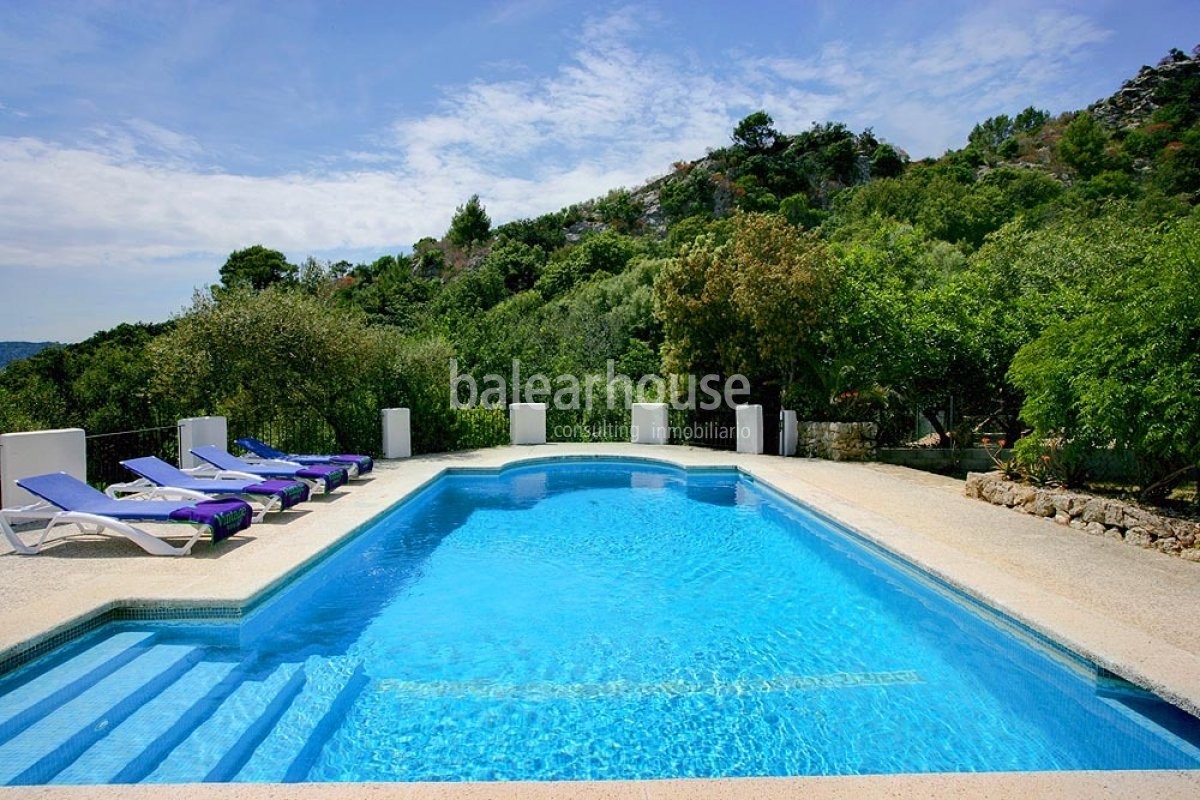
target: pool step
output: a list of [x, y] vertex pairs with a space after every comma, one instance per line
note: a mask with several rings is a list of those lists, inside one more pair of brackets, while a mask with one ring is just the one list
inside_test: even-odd
[[305, 673], [299, 663], [281, 665], [262, 680], [247, 680], [240, 683], [216, 711], [165, 757], [160, 765], [143, 779], [147, 782], [169, 782], [173, 783], [229, 780], [238, 772], [284, 714], [305, 685]]
[[223, 685], [238, 664], [233, 662], [201, 661], [169, 687], [126, 719], [56, 776], [52, 782], [58, 784], [88, 784], [116, 782], [117, 776], [129, 767], [132, 758], [147, 748], [147, 744], [160, 741], [202, 698], [206, 698], [212, 689]]
[[0, 742], [7, 741], [146, 651], [154, 637], [153, 633], [139, 632], [125, 632], [111, 636], [52, 667], [44, 673], [31, 676], [24, 682], [14, 681], [15, 686], [0, 696]]
[[72, 761], [188, 671], [204, 651], [188, 645], [155, 645], [56, 708], [0, 746], [0, 784], [21, 785], [45, 782], [69, 765]]
[[368, 682], [360, 661], [354, 659], [311, 657], [305, 662], [304, 669], [307, 679], [303, 690], [233, 780], [241, 782], [295, 782], [303, 780], [308, 774], [326, 742], [342, 723], [348, 710]]

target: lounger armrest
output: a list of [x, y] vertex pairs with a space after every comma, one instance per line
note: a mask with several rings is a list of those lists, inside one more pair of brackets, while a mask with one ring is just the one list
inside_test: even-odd
[[242, 480], [261, 481], [265, 479], [263, 475], [231, 470], [220, 470], [209, 477], [219, 480]]
[[175, 487], [152, 486], [139, 495], [139, 499], [146, 500], [177, 501], [202, 501], [211, 499], [211, 496], [201, 492]]
[[219, 480], [228, 479], [260, 481], [264, 479], [262, 475], [232, 470], [221, 470], [209, 465], [198, 467], [180, 470], [189, 475], [199, 478]]
[[244, 460], [250, 463], [266, 467], [302, 468], [304, 465], [299, 462], [283, 459], [267, 459], [255, 457], [247, 457]]
[[140, 495], [154, 488], [154, 484], [143, 478], [132, 481], [112, 484], [105, 488], [105, 494], [112, 499], [121, 499], [122, 496], [129, 495]]

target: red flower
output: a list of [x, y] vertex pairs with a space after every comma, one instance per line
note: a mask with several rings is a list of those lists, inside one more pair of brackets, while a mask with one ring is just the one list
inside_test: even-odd
[[986, 445], [990, 443], [991, 441], [990, 437], [985, 436], [980, 439], [982, 444]]

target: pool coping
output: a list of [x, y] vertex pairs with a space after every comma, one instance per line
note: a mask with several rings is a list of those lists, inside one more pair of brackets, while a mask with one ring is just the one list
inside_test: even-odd
[[[923, 560], [872, 528], [836, 512], [838, 503], [790, 490], [788, 468], [805, 460], [752, 456], [672, 446], [618, 445], [548, 445], [533, 447], [515, 447], [422, 457], [403, 462], [381, 462], [383, 479], [350, 489], [350, 493], [372, 497], [341, 527], [324, 515], [323, 534], [290, 558], [276, 559], [275, 569], [234, 581], [220, 597], [184, 586], [156, 592], [128, 593], [110, 590], [100, 602], [76, 604], [72, 615], [40, 615], [33, 634], [14, 641], [11, 625], [0, 628], [0, 665], [29, 657], [111, 620], [180, 618], [235, 619], [253, 610], [274, 592], [354, 537], [378, 517], [405, 503], [445, 474], [491, 472], [547, 461], [601, 459], [634, 459], [689, 471], [734, 469], [900, 562], [979, 603], [1060, 648], [1160, 694], [1195, 713], [1200, 713], [1200, 681], [1185, 681], [1183, 686], [1135, 663], [1123, 661], [1110, 650], [1076, 634], [1070, 625], [1054, 627], [1041, 615], [1007, 604], [950, 565]], [[857, 781], [894, 797], [886, 785], [921, 787], [918, 795], [942, 785], [952, 794], [971, 785], [991, 790], [1013, 785], [1015, 794], [1029, 794], [1029, 775], [1037, 775], [1037, 785], [1101, 789], [1120, 786], [1122, 794], [1141, 782], [1200, 793], [1200, 772], [1025, 773], [1016, 779], [1000, 773], [984, 774], [992, 783], [976, 784], [977, 776], [885, 776], [572, 783], [568, 794], [604, 796], [763, 796], [759, 792], [794, 794], [802, 789], [806, 796], [865, 796], [849, 788]], [[371, 796], [505, 797], [536, 796], [552, 784], [461, 784], [369, 785]], [[266, 785], [226, 785], [192, 794], [187, 786], [179, 797], [223, 797], [274, 796]], [[21, 796], [72, 797], [70, 788], [57, 795], [58, 787], [23, 787]], [[339, 795], [337, 788], [312, 789], [321, 784], [304, 784], [302, 796], [363, 796], [352, 791]], [[90, 787], [89, 796], [130, 796], [129, 787]], [[406, 480], [387, 479], [389, 466], [393, 473], [412, 473]], [[296, 796], [301, 785], [289, 785], [282, 796]], [[385, 493], [399, 483], [404, 491], [388, 498]], [[0, 789], [0, 798], [8, 796], [8, 789]]]

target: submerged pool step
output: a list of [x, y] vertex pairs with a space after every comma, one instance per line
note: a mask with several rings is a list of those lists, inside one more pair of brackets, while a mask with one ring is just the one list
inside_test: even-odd
[[52, 711], [75, 697], [146, 651], [155, 636], [150, 632], [127, 632], [110, 636], [53, 667], [46, 672], [33, 677], [0, 696], [0, 743], [9, 740]]
[[169, 735], [171, 729], [180, 723], [181, 718], [194, 707], [199, 699], [206, 697], [214, 686], [220, 686], [237, 665], [236, 662], [201, 661], [151, 701], [145, 704], [53, 778], [52, 784], [89, 784], [117, 782], [117, 776], [130, 765], [131, 758], [143, 751], [149, 743]]
[[156, 645], [127, 663], [124, 668], [105, 677], [69, 701], [56, 708], [0, 747], [0, 783], [20, 785], [45, 782], [63, 769], [97, 741], [173, 683], [200, 658], [203, 650], [187, 645]]
[[307, 680], [302, 691], [233, 780], [241, 782], [296, 782], [305, 778], [326, 742], [342, 723], [348, 710], [368, 682], [359, 660], [344, 658], [327, 658], [315, 656], [306, 661], [304, 667]]
[[166, 782], [175, 783], [229, 780], [238, 772], [286, 711], [305, 684], [305, 675], [300, 663], [281, 664], [262, 680], [247, 680], [240, 683], [216, 711], [165, 757], [157, 768], [144, 778], [145, 782], [160, 783]]

